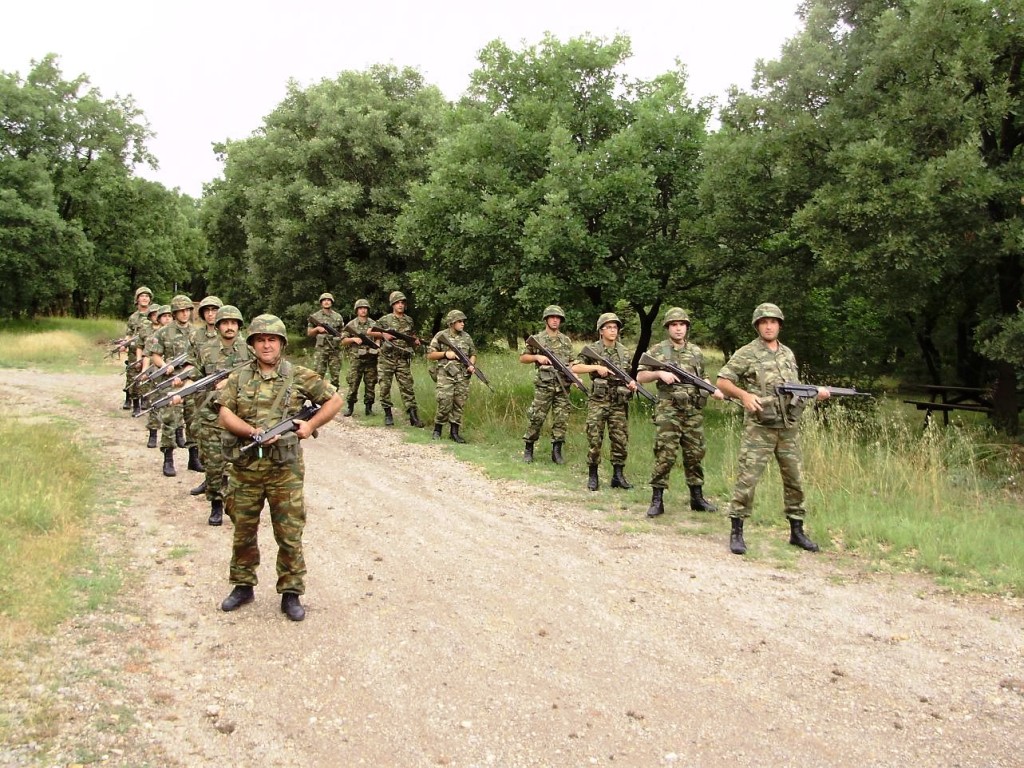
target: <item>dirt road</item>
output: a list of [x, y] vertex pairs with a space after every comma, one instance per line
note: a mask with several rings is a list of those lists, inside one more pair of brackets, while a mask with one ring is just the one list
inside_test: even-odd
[[209, 528], [205, 504], [186, 495], [198, 474], [162, 478], [158, 451], [145, 449], [143, 426], [118, 409], [116, 379], [3, 370], [0, 374], [0, 409], [37, 406], [90, 425], [94, 436], [84, 445], [115, 467], [141, 467], [142, 483], [122, 471], [107, 485], [117, 514], [100, 514], [96, 545], [122, 567], [125, 587], [116, 605], [78, 618], [18, 663], [20, 689], [5, 692], [7, 717], [16, 719], [40, 698], [60, 713], [45, 738], [0, 746], [0, 763], [12, 765], [337, 766], [572, 766], [608, 764], [638, 766], [1020, 766], [1024, 724], [1024, 611], [1019, 600], [949, 596], [921, 578], [860, 575], [828, 553], [802, 555], [786, 570], [727, 554], [725, 541], [708, 541], [658, 533], [625, 534], [563, 494], [490, 480], [436, 446], [404, 446], [400, 429], [366, 428], [341, 417], [306, 447], [308, 523], [304, 540], [308, 567], [305, 622], [291, 623], [280, 613], [273, 572], [275, 548], [267, 525], [261, 531], [263, 556], [256, 602], [228, 615], [217, 609], [226, 593], [231, 527]]

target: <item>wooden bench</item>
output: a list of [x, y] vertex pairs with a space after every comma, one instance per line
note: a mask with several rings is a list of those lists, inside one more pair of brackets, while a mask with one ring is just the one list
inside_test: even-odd
[[930, 396], [930, 400], [904, 400], [903, 402], [914, 406], [920, 411], [925, 411], [925, 427], [929, 424], [933, 412], [942, 412], [944, 425], [949, 425], [949, 413], [955, 411], [977, 412], [991, 414], [993, 409], [990, 390], [981, 388], [920, 384], [908, 384], [903, 387], [907, 392], [921, 392]]
[[949, 425], [948, 416], [949, 412], [960, 410], [962, 411], [977, 412], [991, 414], [992, 408], [987, 406], [981, 405], [958, 403], [949, 403], [914, 400], [904, 400], [903, 403], [914, 405], [920, 411], [925, 410], [925, 427], [929, 423], [933, 411], [943, 412], [944, 424]]

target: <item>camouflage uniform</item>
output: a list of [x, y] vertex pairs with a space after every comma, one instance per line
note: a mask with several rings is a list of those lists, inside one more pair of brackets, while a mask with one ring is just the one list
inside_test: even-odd
[[[653, 488], [667, 488], [671, 471], [675, 463], [678, 451], [681, 446], [687, 486], [702, 487], [704, 480], [702, 462], [706, 452], [706, 444], [703, 426], [703, 410], [708, 395], [692, 385], [681, 383], [669, 385], [659, 380], [657, 384], [658, 399], [653, 417], [657, 432], [654, 448], [654, 467], [650, 483]], [[648, 354], [660, 361], [668, 362], [700, 378], [705, 379], [703, 356], [699, 347], [685, 340], [678, 348], [668, 339], [649, 349]], [[639, 370], [654, 370], [645, 365]]]
[[[183, 327], [173, 322], [156, 331], [147, 341], [146, 354], [150, 356], [154, 354], [160, 355], [165, 363], [185, 352], [194, 355], [194, 330], [190, 323]], [[195, 416], [195, 404], [193, 398], [186, 398], [183, 406], [169, 406], [160, 410], [160, 419], [162, 427], [160, 442], [160, 449], [175, 448], [174, 431], [191, 423]], [[197, 447], [193, 434], [187, 434], [185, 447], [192, 448]]]
[[[595, 372], [590, 374], [592, 381], [592, 392], [588, 401], [586, 428], [589, 445], [587, 459], [589, 466], [599, 465], [605, 429], [607, 428], [610, 445], [611, 462], [614, 467], [626, 464], [628, 451], [628, 406], [631, 393], [625, 386], [618, 385], [615, 379], [601, 377]], [[631, 367], [631, 352], [617, 340], [613, 346], [607, 347], [601, 341], [589, 347], [625, 371]], [[592, 361], [579, 356], [573, 364], [592, 365]]]
[[[459, 360], [438, 360], [436, 386], [437, 408], [435, 416], [435, 428], [448, 422], [457, 436], [461, 426], [464, 408], [469, 394], [470, 379], [472, 375]], [[450, 348], [440, 340], [443, 335], [470, 358], [476, 355], [476, 348], [470, 335], [464, 331], [456, 333], [449, 324], [449, 328], [436, 334], [430, 342], [429, 350], [433, 352], [443, 352]]]
[[[143, 350], [143, 359], [147, 355], [146, 351], [149, 340], [161, 326], [159, 324], [147, 323], [147, 325], [140, 333], [140, 346]], [[157, 411], [149, 411], [147, 418], [146, 429], [152, 432], [161, 429], [161, 422]], [[148, 382], [137, 386], [140, 398], [146, 398], [154, 385]], [[136, 369], [134, 373], [137, 375], [141, 373], [141, 369]]]
[[129, 317], [126, 325], [125, 336], [129, 338], [138, 335], [138, 339], [127, 346], [126, 350], [127, 354], [125, 363], [126, 367], [126, 393], [130, 399], [141, 398], [142, 394], [137, 386], [131, 383], [141, 371], [141, 366], [132, 366], [136, 359], [136, 351], [144, 348], [145, 337], [153, 326], [148, 317], [149, 310], [142, 312], [136, 310]]
[[[233, 549], [229, 577], [232, 585], [256, 585], [260, 556], [257, 539], [260, 516], [265, 502], [269, 503], [271, 524], [278, 549], [276, 565], [278, 593], [303, 594], [306, 569], [303, 555], [302, 538], [305, 521], [303, 490], [304, 468], [301, 443], [294, 433], [284, 435], [273, 445], [239, 455], [237, 449], [243, 440], [225, 432], [224, 450], [233, 464], [230, 492], [226, 500], [227, 513], [234, 522]], [[335, 387], [310, 369], [292, 364], [282, 359], [273, 371], [262, 373], [257, 363], [232, 373], [216, 400], [252, 426], [266, 429], [298, 412], [307, 399], [322, 405], [337, 393]]]
[[[389, 342], [383, 342], [379, 353], [377, 370], [379, 385], [379, 401], [384, 409], [389, 410], [393, 407], [391, 392], [393, 379], [397, 379], [404, 410], [417, 408], [413, 378], [411, 372], [411, 363], [413, 355], [413, 346], [402, 340], [397, 338]], [[408, 315], [398, 316], [392, 312], [378, 319], [376, 326], [385, 330], [393, 330], [409, 335], [415, 335], [415, 324]]]
[[[534, 387], [534, 398], [527, 412], [528, 426], [523, 438], [525, 442], [532, 443], [538, 440], [546, 417], [549, 411], [552, 415], [551, 434], [553, 442], [564, 442], [570, 414], [569, 383], [550, 365], [537, 365]], [[568, 336], [558, 331], [553, 338], [546, 329], [536, 334], [550, 352], [567, 365], [571, 364], [573, 357], [572, 343]]]
[[[325, 333], [316, 335], [313, 366], [315, 372], [320, 376], [324, 376], [337, 387], [341, 387], [342, 352], [339, 339], [330, 333]], [[311, 315], [308, 322], [308, 328], [311, 329], [322, 323], [327, 323], [339, 331], [344, 321], [342, 315], [332, 309], [321, 309]]]
[[[350, 366], [347, 378], [347, 401], [351, 405], [357, 401], [359, 385], [361, 381], [364, 389], [364, 403], [367, 410], [371, 408], [375, 400], [375, 390], [378, 378], [378, 362], [379, 350], [363, 343], [349, 345]], [[343, 328], [343, 337], [357, 337], [361, 333], [368, 336], [370, 327], [377, 323], [368, 317], [362, 322], [357, 316]]]

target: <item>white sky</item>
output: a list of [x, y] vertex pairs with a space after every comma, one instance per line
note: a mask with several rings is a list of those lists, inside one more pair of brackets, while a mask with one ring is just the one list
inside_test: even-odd
[[212, 142], [248, 137], [283, 98], [288, 78], [307, 84], [382, 62], [415, 67], [453, 101], [462, 94], [475, 67], [479, 49], [499, 37], [514, 48], [537, 43], [547, 31], [563, 41], [587, 32], [602, 38], [621, 33], [630, 36], [634, 53], [626, 68], [631, 76], [647, 79], [673, 68], [676, 57], [687, 67], [691, 97], [722, 96], [731, 84], [749, 87], [756, 59], [777, 59], [783, 42], [799, 31], [798, 0], [591, 0], [587, 2], [477, 0], [361, 0], [294, 0], [290, 3], [265, 0], [177, 0], [173, 2], [26, 0], [9, 4], [0, 14], [0, 70], [27, 74], [31, 61], [56, 52], [66, 79], [85, 73], [105, 97], [132, 94], [157, 135], [148, 146], [160, 163], [159, 171], [140, 169], [140, 173], [198, 198], [204, 183], [222, 174], [211, 148]]

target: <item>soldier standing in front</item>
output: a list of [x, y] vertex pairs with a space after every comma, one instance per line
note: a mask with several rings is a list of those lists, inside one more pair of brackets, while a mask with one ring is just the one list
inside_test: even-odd
[[[612, 472], [611, 488], [629, 489], [633, 487], [624, 476], [624, 468], [628, 455], [628, 400], [637, 388], [636, 382], [618, 383], [612, 376], [611, 370], [604, 365], [587, 363], [585, 358], [579, 356], [572, 366], [572, 372], [579, 374], [590, 374], [592, 381], [592, 391], [588, 401], [586, 428], [589, 446], [587, 459], [589, 471], [587, 488], [593, 492], [599, 489], [599, 476], [598, 472], [605, 429], [609, 437]], [[624, 371], [631, 367], [631, 352], [617, 340], [623, 324], [616, 314], [608, 312], [601, 315], [596, 323], [600, 339], [593, 349]]]
[[343, 328], [341, 344], [347, 349], [350, 356], [349, 372], [347, 378], [348, 391], [346, 409], [343, 416], [353, 417], [360, 381], [363, 385], [364, 407], [366, 417], [373, 414], [372, 408], [375, 399], [379, 346], [374, 346], [366, 342], [364, 338], [370, 338], [370, 329], [375, 323], [369, 317], [370, 303], [365, 299], [358, 299], [354, 305], [355, 317]]
[[[245, 339], [256, 355], [253, 364], [231, 374], [218, 396], [220, 424], [238, 440], [225, 442], [225, 452], [233, 464], [231, 491], [227, 499], [227, 511], [234, 523], [233, 547], [229, 578], [234, 587], [220, 608], [227, 612], [253, 601], [260, 555], [256, 538], [263, 505], [269, 503], [271, 524], [278, 548], [276, 590], [281, 596], [281, 610], [291, 621], [301, 621], [306, 615], [299, 598], [304, 592], [305, 563], [301, 541], [306, 519], [303, 494], [304, 466], [300, 441], [309, 437], [319, 427], [335, 417], [344, 402], [331, 383], [308, 368], [294, 365], [282, 357], [288, 339], [283, 321], [272, 315], [261, 315], [253, 319]], [[241, 444], [250, 441], [255, 435], [300, 412], [306, 400], [323, 406], [307, 421], [298, 421], [298, 429], [267, 441], [260, 449], [240, 453]]]
[[[801, 477], [801, 452], [799, 440], [799, 410], [786, 409], [775, 391], [776, 385], [799, 380], [797, 363], [793, 352], [778, 340], [785, 317], [776, 304], [763, 303], [754, 309], [752, 323], [759, 337], [736, 351], [719, 373], [716, 385], [727, 396], [741, 401], [745, 411], [737, 481], [726, 512], [731, 519], [730, 550], [736, 554], [746, 554], [746, 546], [743, 536], [744, 520], [751, 515], [756, 485], [768, 461], [774, 456], [779, 465], [784, 491], [785, 514], [791, 525], [790, 543], [809, 551], [818, 551], [818, 545], [808, 538], [803, 528], [805, 513]], [[829, 398], [828, 389], [819, 388], [817, 399], [822, 400]]]
[[[564, 464], [562, 453], [570, 414], [569, 382], [564, 379], [543, 354], [535, 353], [528, 348], [520, 357], [520, 363], [536, 365], [536, 374], [534, 383], [535, 393], [527, 414], [528, 424], [524, 437], [525, 445], [523, 460], [529, 464], [534, 459], [534, 445], [539, 438], [547, 413], [551, 411], [552, 461], [557, 464]], [[567, 366], [571, 364], [573, 357], [572, 343], [568, 336], [560, 332], [560, 327], [566, 318], [563, 311], [558, 305], [550, 305], [544, 310], [543, 319], [546, 328], [537, 335], [547, 350], [556, 356]]]
[[[195, 332], [191, 322], [193, 302], [187, 295], [177, 295], [172, 298], [170, 306], [173, 321], [157, 331], [146, 343], [151, 365], [159, 367], [183, 354], [195, 355]], [[191, 432], [195, 417], [195, 398], [189, 397], [185, 401], [182, 409], [172, 406], [165, 410], [169, 413], [161, 418], [174, 418], [174, 441], [169, 440], [167, 428], [162, 432], [160, 447], [164, 455], [163, 474], [168, 477], [174, 477], [176, 473], [173, 460], [174, 447], [187, 448], [189, 454], [188, 469], [198, 472], [204, 471], [199, 458], [196, 437]], [[189, 427], [187, 437], [185, 427]], [[173, 371], [169, 376], [176, 376]]]
[[[420, 427], [424, 426], [418, 415], [411, 365], [414, 348], [420, 345], [419, 338], [413, 344], [385, 332], [382, 336], [384, 340], [378, 359], [379, 398], [385, 415], [385, 427], [394, 425], [391, 391], [393, 380], [397, 379], [403, 406], [413, 427]], [[389, 296], [390, 313], [380, 318], [376, 325], [385, 331], [392, 330], [415, 337], [415, 324], [406, 312], [407, 299], [401, 291], [392, 291]]]
[[132, 409], [136, 416], [141, 410], [141, 394], [132, 382], [140, 371], [138, 365], [133, 365], [142, 357], [141, 350], [145, 347], [142, 338], [149, 324], [149, 315], [151, 311], [152, 290], [145, 286], [140, 286], [134, 293], [136, 309], [129, 317], [127, 321], [124, 339], [140, 337], [127, 346], [126, 369], [125, 404], [121, 407], [125, 410]]
[[[464, 407], [468, 399], [470, 379], [473, 374], [476, 358], [476, 349], [472, 339], [464, 329], [467, 316], [459, 310], [453, 309], [447, 313], [445, 320], [447, 328], [434, 336], [428, 348], [427, 359], [433, 361], [438, 361], [436, 385], [437, 406], [432, 439], [440, 439], [444, 423], [450, 424], [450, 439], [458, 444], [467, 442], [461, 434]], [[450, 346], [458, 346], [470, 363], [469, 367], [464, 366]]]
[[319, 296], [320, 309], [308, 318], [307, 327], [307, 337], [316, 337], [313, 368], [317, 374], [323, 376], [337, 388], [341, 388], [341, 356], [340, 339], [329, 331], [320, 323], [325, 323], [340, 332], [343, 321], [343, 317], [332, 309], [334, 298], [332, 294], [325, 292]]

